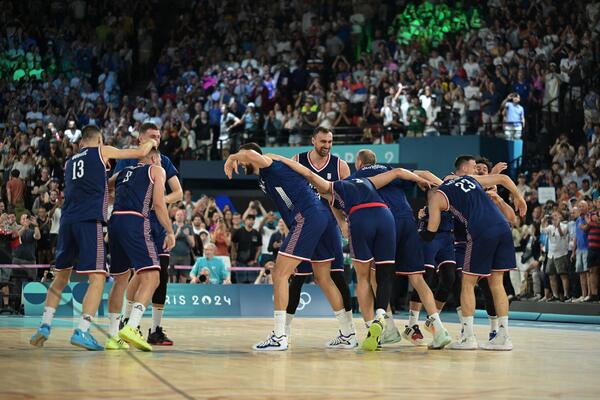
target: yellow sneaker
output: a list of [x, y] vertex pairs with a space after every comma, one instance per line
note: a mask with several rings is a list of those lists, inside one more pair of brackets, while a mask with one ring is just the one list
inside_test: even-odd
[[376, 351], [379, 345], [380, 338], [383, 332], [383, 323], [379, 320], [375, 319], [372, 323], [368, 331], [367, 336], [361, 345], [361, 348], [366, 351]]
[[144, 351], [152, 351], [152, 347], [146, 340], [139, 330], [135, 329], [128, 325], [125, 325], [119, 332], [119, 338], [138, 349]]
[[129, 345], [124, 340], [117, 336], [113, 336], [108, 339], [105, 344], [105, 350], [127, 350], [129, 349]]

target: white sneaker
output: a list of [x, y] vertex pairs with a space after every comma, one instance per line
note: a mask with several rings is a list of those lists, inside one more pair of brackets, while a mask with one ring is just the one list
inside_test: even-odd
[[273, 331], [268, 339], [262, 342], [256, 344], [252, 346], [252, 349], [258, 351], [283, 351], [288, 349], [288, 343], [287, 336], [284, 335], [277, 337]]
[[456, 341], [450, 344], [445, 348], [452, 350], [474, 350], [478, 349], [478, 344], [477, 340], [475, 336], [468, 336], [468, 337], [461, 335]]
[[384, 332], [381, 340], [382, 344], [392, 344], [397, 343], [401, 341], [401, 335], [399, 331], [395, 325], [391, 324], [387, 323], [384, 328]]
[[580, 296], [579, 298], [573, 300], [572, 302], [575, 303], [581, 303], [583, 302], [585, 298], [584, 296]]
[[485, 343], [480, 344], [480, 348], [483, 350], [494, 351], [509, 351], [513, 349], [513, 345], [511, 340], [508, 336], [503, 333], [499, 333], [491, 340]]
[[326, 347], [332, 349], [350, 349], [357, 348], [358, 344], [355, 333], [353, 332], [347, 336], [343, 335], [341, 331], [339, 331], [339, 335], [337, 337], [326, 343]]
[[582, 302], [588, 302], [590, 300], [590, 296], [588, 295], [589, 296], [585, 296]]
[[542, 298], [543, 297], [539, 294], [537, 294], [535, 295], [529, 299], [527, 300], [532, 301], [540, 301]]

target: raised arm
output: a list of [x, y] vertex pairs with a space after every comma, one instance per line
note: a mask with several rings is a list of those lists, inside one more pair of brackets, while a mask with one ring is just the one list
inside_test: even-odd
[[158, 246], [162, 245], [164, 249], [168, 251], [174, 247], [175, 243], [175, 238], [171, 222], [169, 218], [164, 196], [166, 175], [165, 171], [162, 167], [154, 166], [150, 169], [150, 173], [154, 181], [153, 194], [153, 206], [160, 224], [164, 227], [167, 232], [167, 235], [163, 244], [157, 243]]
[[259, 168], [265, 168], [270, 166], [272, 162], [271, 158], [262, 155], [253, 150], [242, 149], [237, 153], [230, 155], [227, 159], [224, 168], [224, 170], [229, 179], [232, 179], [233, 173], [234, 172], [238, 174], [239, 163], [253, 164]]
[[494, 191], [486, 191], [488, 195], [493, 202], [498, 208], [511, 225], [517, 226], [517, 222], [516, 215], [513, 209]]
[[418, 176], [428, 181], [432, 184], [436, 186], [442, 185], [443, 181], [443, 180], [438, 177], [434, 174], [427, 170], [414, 170], [413, 173]]
[[110, 146], [102, 146], [101, 149], [102, 158], [106, 161], [110, 159], [138, 159], [143, 157], [149, 153], [151, 149], [157, 147], [157, 141], [151, 139], [146, 142], [142, 144], [137, 148], [133, 149], [120, 149]]
[[471, 176], [475, 179], [484, 187], [490, 187], [496, 185], [501, 185], [510, 191], [513, 196], [514, 201], [515, 205], [515, 210], [518, 211], [520, 216], [523, 217], [525, 216], [527, 209], [527, 205], [523, 197], [514, 183], [507, 175], [495, 174], [491, 175], [481, 175]]
[[429, 188], [431, 186], [431, 182], [417, 175], [412, 172], [402, 168], [396, 168], [387, 172], [367, 178], [372, 182], [376, 189], [380, 189], [380, 188], [385, 186], [394, 180], [399, 178], [400, 179], [414, 182], [425, 186]]
[[278, 155], [270, 154], [269, 153], [268, 157], [274, 160], [281, 161], [296, 172], [301, 175], [305, 178], [317, 189], [319, 193], [326, 194], [331, 192], [331, 182], [324, 179], [299, 163], [290, 159]]

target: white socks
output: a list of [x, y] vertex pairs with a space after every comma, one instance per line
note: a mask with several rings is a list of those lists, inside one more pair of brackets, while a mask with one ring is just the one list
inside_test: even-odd
[[496, 331], [497, 333], [499, 324], [498, 317], [496, 316], [490, 316], [488, 317], [490, 324], [490, 332]]
[[286, 313], [285, 332], [286, 335], [289, 339], [291, 335], [291, 327], [295, 314], [288, 314]]
[[118, 335], [120, 318], [119, 320], [119, 313], [108, 313], [109, 325], [108, 331], [110, 336], [112, 337], [116, 337]]
[[144, 312], [145, 312], [146, 307], [142, 304], [138, 302], [134, 302], [136, 303], [133, 303], [132, 308], [130, 315], [129, 320], [127, 324], [128, 325], [135, 329], [139, 326]]
[[469, 337], [474, 336], [473, 325], [473, 316], [464, 316], [462, 317], [463, 335], [465, 337]]
[[125, 313], [124, 311], [123, 318], [125, 319], [129, 318], [131, 313], [134, 302], [134, 301], [127, 300], [125, 308]]
[[84, 333], [88, 331], [90, 327], [92, 319], [91, 315], [86, 314], [82, 314], [78, 327], [79, 330]]
[[445, 331], [443, 330], [445, 330], [440, 318], [439, 313], [434, 313], [429, 316], [429, 318], [433, 325], [435, 334], [436, 333], [440, 333]]
[[43, 313], [42, 318], [42, 324], [45, 324], [50, 326], [54, 317], [56, 310], [55, 308], [46, 306]]
[[164, 309], [162, 308], [153, 307], [152, 310], [152, 322], [151, 333], [153, 333], [157, 330], [155, 329], [160, 326]]
[[274, 311], [274, 332], [275, 336], [280, 337], [285, 335], [286, 315], [286, 311]]
[[411, 327], [417, 324], [418, 324], [419, 315], [420, 311], [410, 310], [409, 309], [409, 313], [408, 326]]
[[351, 335], [354, 332], [351, 325], [351, 320], [348, 320], [345, 309], [342, 309], [338, 311], [335, 311], [335, 316], [339, 324], [342, 335], [347, 336]]
[[463, 321], [463, 318], [461, 310], [461, 307], [457, 307], [456, 310], [459, 320], [459, 321], [462, 325]]
[[353, 314], [352, 310], [348, 311], [345, 311], [346, 317], [348, 320], [350, 324], [352, 331], [352, 332], [356, 332], [356, 330], [353, 319]]
[[497, 317], [497, 321], [498, 327], [497, 326], [498, 332], [497, 330], [498, 333], [502, 332], [505, 336], [508, 336], [508, 316], [505, 316], [501, 317]]

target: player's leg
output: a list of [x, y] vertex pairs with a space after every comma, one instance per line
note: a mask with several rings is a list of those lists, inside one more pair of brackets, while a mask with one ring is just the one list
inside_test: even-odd
[[490, 287], [489, 282], [489, 278], [483, 278], [478, 281], [478, 285], [481, 290], [484, 299], [484, 303], [490, 326], [489, 331], [489, 340], [493, 339], [496, 336], [498, 327], [498, 319], [493, 296]]
[[346, 318], [350, 323], [352, 328], [352, 332], [356, 332], [353, 319], [353, 308], [352, 299], [348, 282], [346, 279], [344, 264], [344, 256], [341, 244], [342, 238], [336, 221], [334, 219], [333, 224], [333, 228], [335, 231], [335, 235], [331, 236], [335, 239], [335, 259], [332, 264], [331, 273], [331, 277], [342, 297]]
[[297, 269], [296, 273], [291, 277], [289, 284], [289, 291], [288, 304], [286, 310], [286, 319], [285, 332], [288, 339], [288, 345], [291, 338], [291, 326], [298, 306], [300, 301], [302, 287], [306, 279], [307, 274], [299, 271], [307, 269], [306, 265], [308, 265], [310, 269], [310, 273], [312, 274], [312, 268], [309, 262], [301, 262]]
[[[401, 335], [395, 324], [393, 315], [393, 311], [389, 303], [386, 310], [384, 325], [384, 329], [382, 337], [380, 341], [382, 345], [388, 344], [392, 344], [397, 343], [401, 341]], [[377, 286], [376, 269], [373, 262], [370, 273], [370, 283], [372, 290], [374, 297], [377, 291]], [[392, 281], [396, 277], [392, 276]]]
[[378, 344], [378, 340], [383, 330], [383, 324], [379, 321], [375, 321], [374, 304], [374, 298], [371, 283], [371, 260], [366, 260], [362, 261], [353, 259], [353, 263], [356, 274], [357, 280], [355, 291], [358, 301], [361, 313], [366, 325], [369, 330], [367, 337], [362, 344], [363, 349], [370, 350], [375, 350]]
[[49, 337], [51, 330], [51, 325], [63, 291], [69, 282], [77, 248], [77, 242], [75, 242], [71, 229], [73, 226], [64, 224], [59, 232], [56, 249], [56, 258], [55, 262], [56, 268], [56, 275], [49, 288], [46, 297], [45, 307], [42, 317], [42, 321], [40, 326], [30, 339], [30, 344], [40, 348]]
[[169, 280], [169, 274], [170, 254], [164, 251], [163, 246], [166, 235], [166, 231], [157, 221], [151, 220], [150, 223], [151, 227], [152, 239], [158, 251], [160, 269], [159, 284], [152, 298], [152, 325], [149, 331], [148, 338], [148, 342], [154, 345], [173, 345], [173, 341], [166, 335], [164, 330], [161, 326], [165, 305], [167, 292], [167, 287]]
[[451, 339], [448, 333], [444, 327], [440, 317], [432, 291], [426, 283], [422, 273], [409, 274], [409, 280], [414, 289], [419, 295], [420, 300], [428, 314], [428, 317], [425, 324], [427, 328], [434, 336], [434, 341], [428, 346], [432, 349], [441, 349], [450, 343]]
[[434, 296], [436, 306], [439, 311], [443, 310], [444, 306], [448, 299], [451, 291], [454, 285], [456, 273], [456, 262], [445, 262], [440, 264], [438, 268], [438, 284]]

